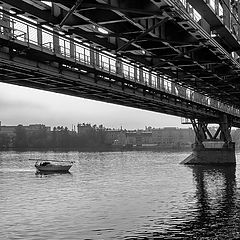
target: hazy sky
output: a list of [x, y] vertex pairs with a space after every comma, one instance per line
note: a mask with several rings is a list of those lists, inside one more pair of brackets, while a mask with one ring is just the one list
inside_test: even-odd
[[53, 127], [54, 126], [66, 126], [71, 129], [72, 125], [76, 125], [80, 123], [102, 124], [106, 127], [115, 128], [120, 128], [121, 126], [125, 129], [142, 129], [146, 126], [150, 126], [158, 128], [167, 127], [190, 127], [181, 124], [181, 119], [178, 117], [137, 109], [111, 104], [80, 98], [59, 94], [6, 84], [0, 82], [0, 120], [3, 125], [16, 125], [21, 124], [26, 125], [40, 123]]

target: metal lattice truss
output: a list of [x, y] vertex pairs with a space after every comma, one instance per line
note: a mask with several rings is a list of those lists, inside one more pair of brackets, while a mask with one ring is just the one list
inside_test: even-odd
[[1, 0], [2, 12], [9, 11], [14, 16], [24, 16], [35, 21], [40, 26], [48, 26], [64, 35], [79, 39], [83, 42], [96, 49], [109, 52], [139, 66], [145, 67], [152, 71], [169, 77], [174, 82], [227, 104], [231, 104], [239, 108], [240, 104], [240, 87], [239, 80], [240, 68], [239, 59], [240, 49], [239, 40], [239, 3], [228, 0], [221, 1], [215, 0], [213, 7], [208, 1], [200, 0], [196, 1], [190, 0], [186, 1], [174, 0], [133, 0], [129, 1], [125, 0], [53, 0], [49, 2], [33, 0]]
[[[195, 1], [190, 0], [188, 5], [184, 5], [180, 0], [171, 1], [137, 0], [126, 1], [118, 0], [52, 0], [52, 8], [42, 1], [32, 0], [17, 1], [13, 0], [4, 0], [2, 5], [20, 14], [30, 17], [42, 24], [58, 27], [67, 34], [77, 36], [100, 48], [131, 59], [149, 67], [154, 71], [169, 75], [172, 79], [192, 88], [221, 100], [239, 105], [240, 95], [239, 76], [240, 66], [237, 60], [238, 56], [232, 58], [231, 53], [238, 53], [240, 48], [237, 37], [228, 30], [217, 14], [212, 11], [211, 6], [207, 5], [203, 0]], [[197, 23], [191, 16], [193, 9], [190, 4], [203, 16]], [[229, 17], [234, 11], [229, 2]], [[213, 32], [217, 35], [211, 38]], [[225, 6], [222, 2], [223, 11]], [[235, 25], [240, 23], [235, 21]]]

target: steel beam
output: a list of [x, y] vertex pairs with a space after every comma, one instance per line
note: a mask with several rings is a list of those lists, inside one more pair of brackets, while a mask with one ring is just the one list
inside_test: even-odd
[[129, 42], [122, 46], [117, 49], [116, 52], [117, 52], [127, 49], [128, 47], [129, 46], [134, 43], [138, 41], [140, 39], [145, 36], [154, 29], [160, 26], [169, 19], [168, 18], [167, 16], [166, 18], [165, 18], [161, 20], [157, 23], [144, 31], [144, 32], [139, 35], [134, 39], [130, 40]]
[[61, 28], [67, 20], [79, 6], [82, 4], [83, 0], [77, 0], [75, 4], [73, 6], [68, 12], [64, 18], [59, 25], [60, 27]]

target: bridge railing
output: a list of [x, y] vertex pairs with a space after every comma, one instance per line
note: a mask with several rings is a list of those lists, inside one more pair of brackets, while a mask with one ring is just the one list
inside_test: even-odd
[[[226, 2], [228, 1], [212, 0], [204, 0], [205, 3], [211, 10], [219, 19], [231, 32], [237, 39], [238, 35], [238, 30], [239, 32], [237, 25], [239, 20], [238, 11], [238, 1], [232, 1]], [[197, 22], [201, 19], [201, 15], [198, 13], [196, 9], [194, 9], [188, 1], [184, 0], [171, 0], [173, 1], [180, 7], [186, 10], [193, 20]]]
[[[217, 17], [219, 20], [235, 39], [236, 41], [240, 41], [240, 33], [239, 22], [240, 18], [239, 16], [240, 8], [239, 1], [233, 0], [235, 1], [231, 1], [209, 0], [204, 0], [205, 3], [209, 8]], [[187, 0], [166, 0], [171, 2], [172, 4], [180, 9], [183, 9], [199, 26], [203, 27], [204, 24], [201, 23], [202, 17], [191, 5]], [[235, 52], [232, 52], [230, 56], [236, 60], [239, 59], [239, 54]], [[214, 36], [216, 35], [216, 31], [211, 31], [209, 26], [208, 32], [210, 31], [210, 36]], [[221, 47], [218, 43], [218, 47], [220, 47], [221, 49]], [[225, 50], [225, 54], [227, 53]]]
[[171, 94], [208, 107], [240, 117], [240, 110], [233, 106], [226, 104], [194, 91], [193, 89], [188, 88], [176, 83], [168, 76], [154, 72], [136, 62], [134, 63], [128, 59], [121, 58], [113, 54], [100, 51], [86, 43], [81, 42], [81, 40], [68, 37], [62, 36], [60, 32], [53, 31], [53, 29], [40, 27], [36, 24], [10, 16], [6, 17], [6, 15], [0, 15], [0, 37], [4, 37], [17, 43], [26, 45], [30, 48], [34, 48], [38, 47], [41, 51], [47, 52], [50, 54], [56, 54], [61, 57], [75, 62], [77, 64], [83, 64], [108, 73], [110, 78], [112, 75], [119, 76], [132, 82], [136, 82], [164, 92], [167, 94]]

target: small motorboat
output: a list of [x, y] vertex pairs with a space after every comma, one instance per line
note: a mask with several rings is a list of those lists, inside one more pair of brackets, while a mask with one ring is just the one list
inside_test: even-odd
[[[72, 166], [74, 162], [72, 161], [66, 161], [48, 160], [36, 160], [35, 166], [38, 171], [43, 172], [68, 172], [69, 170]], [[30, 160], [32, 160], [31, 158]]]

